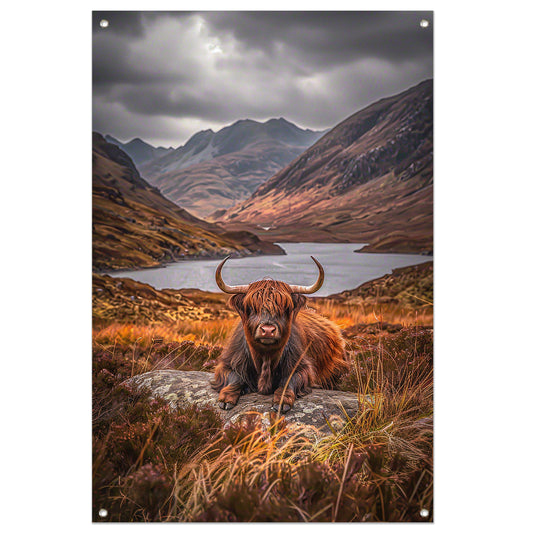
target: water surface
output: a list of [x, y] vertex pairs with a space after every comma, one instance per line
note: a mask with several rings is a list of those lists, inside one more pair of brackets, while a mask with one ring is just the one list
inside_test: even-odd
[[[324, 296], [355, 288], [365, 282], [392, 272], [392, 269], [421, 263], [431, 260], [428, 256], [405, 254], [393, 254], [353, 253], [365, 245], [360, 243], [276, 243], [284, 249], [287, 255], [281, 256], [259, 256], [227, 260], [223, 270], [223, 278], [229, 285], [245, 284], [268, 277], [294, 284], [310, 285], [317, 279], [318, 271], [310, 256], [312, 255], [323, 265], [325, 272], [325, 280], [321, 289], [315, 295]], [[195, 288], [215, 292], [220, 292], [215, 282], [215, 270], [221, 260], [192, 260], [169, 264], [163, 267], [143, 270], [114, 272], [109, 274], [115, 277], [127, 277], [150, 285], [157, 289], [170, 288], [176, 289], [187, 288]]]

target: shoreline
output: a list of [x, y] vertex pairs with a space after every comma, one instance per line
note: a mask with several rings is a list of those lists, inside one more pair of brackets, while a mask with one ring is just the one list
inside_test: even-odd
[[[92, 274], [107, 275], [124, 272], [131, 272], [146, 271], [164, 268], [173, 264], [180, 263], [199, 261], [221, 260], [228, 256], [232, 256], [232, 254], [236, 252], [232, 252], [225, 255], [191, 256], [185, 256], [177, 260], [174, 259], [162, 262], [156, 265], [144, 267], [125, 267], [109, 270], [92, 269]], [[276, 254], [268, 253], [253, 253], [231, 257], [231, 259], [242, 259], [251, 257], [268, 256], [278, 257], [277, 256], [287, 255], [283, 249], [283, 253]]]
[[[146, 271], [164, 268], [170, 265], [185, 262], [223, 259], [229, 255], [232, 260], [243, 259], [251, 257], [257, 257], [262, 256], [266, 257], [270, 256], [274, 257], [288, 255], [282, 245], [285, 244], [329, 244], [328, 242], [310, 241], [303, 240], [301, 241], [292, 241], [274, 242], [272, 243], [280, 248], [284, 252], [279, 254], [265, 253], [252, 253], [231, 257], [234, 252], [226, 255], [192, 256], [184, 256], [177, 260], [169, 260], [153, 266], [124, 267], [110, 270], [91, 269], [93, 274], [108, 275], [124, 272], [135, 272]], [[368, 243], [351, 243], [347, 241], [339, 244], [351, 244], [355, 245], [368, 246]], [[354, 253], [359, 251], [354, 249]]]
[[[363, 243], [347, 240], [333, 241], [299, 240], [275, 241], [270, 242], [281, 249], [283, 253], [253, 253], [241, 255], [237, 255], [230, 259], [241, 259], [250, 257], [267, 256], [279, 256], [287, 254], [281, 244], [309, 244], [313, 243], [320, 244], [351, 244], [361, 246], [361, 248], [353, 251], [353, 253], [364, 254], [392, 254], [422, 256], [428, 257], [428, 261], [433, 261], [434, 253], [426, 250], [420, 251], [411, 250], [385, 249], [376, 249], [372, 243], [366, 242]], [[165, 268], [170, 265], [182, 262], [198, 261], [221, 260], [228, 256], [221, 254], [219, 255], [195, 256], [184, 256], [181, 258], [168, 260], [152, 266], [123, 267], [109, 270], [109, 269], [102, 270], [92, 268], [92, 273], [96, 274], [109, 275], [124, 272], [130, 272], [147, 271], [155, 269]], [[230, 252], [230, 256], [236, 252]]]

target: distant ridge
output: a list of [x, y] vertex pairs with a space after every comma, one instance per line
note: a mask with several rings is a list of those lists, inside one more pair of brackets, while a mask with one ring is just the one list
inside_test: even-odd
[[122, 143], [112, 136], [107, 134], [104, 137], [107, 142], [117, 145], [120, 148], [131, 157], [134, 163], [138, 166], [143, 163], [158, 157], [160, 157], [173, 150], [173, 148], [154, 147], [146, 142], [139, 138], [135, 138], [126, 143]]

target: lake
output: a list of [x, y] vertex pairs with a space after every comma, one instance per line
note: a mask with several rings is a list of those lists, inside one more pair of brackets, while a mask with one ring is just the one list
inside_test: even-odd
[[[405, 254], [393, 254], [353, 253], [365, 245], [360, 243], [276, 243], [286, 251], [286, 256], [259, 256], [231, 259], [226, 262], [222, 272], [224, 281], [232, 285], [245, 284], [268, 277], [292, 284], [309, 285], [317, 281], [318, 269], [310, 257], [312, 255], [321, 263], [325, 271], [325, 280], [323, 286], [315, 295], [325, 296], [356, 288], [363, 283], [392, 272], [392, 269], [422, 263], [432, 260], [432, 256]], [[221, 260], [194, 260], [178, 262], [157, 268], [131, 271], [107, 272], [114, 277], [127, 277], [140, 282], [146, 283], [157, 289], [170, 288], [176, 289], [195, 288], [213, 292], [220, 292], [215, 281], [215, 270], [220, 261]]]

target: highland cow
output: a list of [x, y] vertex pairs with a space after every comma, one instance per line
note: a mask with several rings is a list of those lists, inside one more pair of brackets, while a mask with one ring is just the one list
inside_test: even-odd
[[232, 409], [237, 403], [241, 394], [256, 392], [266, 395], [273, 393], [273, 409], [280, 408], [284, 413], [291, 409], [296, 398], [310, 392], [312, 386], [331, 388], [339, 377], [349, 366], [346, 360], [344, 342], [339, 329], [335, 324], [306, 307], [307, 299], [306, 294], [311, 294], [319, 290], [324, 280], [324, 270], [318, 261], [312, 257], [319, 270], [318, 280], [311, 286], [290, 285], [284, 282], [266, 279], [246, 285], [230, 286], [223, 281], [221, 271], [229, 256], [219, 264], [216, 273], [216, 281], [221, 290], [232, 295], [227, 304], [240, 315], [240, 321], [234, 329], [219, 359], [211, 385], [219, 394], [219, 405], [221, 409]]

